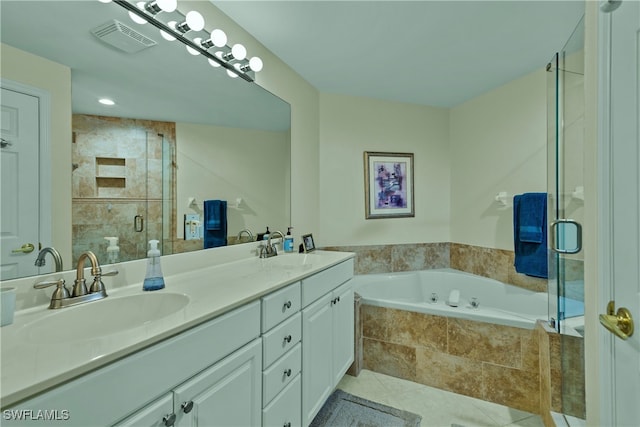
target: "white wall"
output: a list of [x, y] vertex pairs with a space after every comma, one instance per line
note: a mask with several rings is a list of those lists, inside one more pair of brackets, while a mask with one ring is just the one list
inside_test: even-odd
[[69, 67], [48, 60], [17, 49], [5, 44], [1, 44], [1, 77], [48, 91], [51, 96], [51, 158], [52, 168], [51, 187], [44, 190], [50, 192], [52, 203], [52, 242], [41, 242], [46, 246], [55, 246], [64, 260], [70, 260], [72, 251], [71, 238], [71, 146], [72, 141], [71, 128], [71, 71]]
[[450, 114], [451, 170], [451, 240], [455, 242], [500, 249], [513, 250], [512, 208], [500, 209], [494, 198], [498, 192], [505, 191], [511, 196], [526, 192], [546, 192], [546, 73], [541, 66], [541, 70], [527, 75], [451, 109]]
[[196, 9], [202, 13], [207, 23], [222, 28], [227, 33], [230, 43], [243, 43], [251, 56], [260, 56], [264, 63], [264, 68], [256, 77], [256, 83], [291, 104], [291, 224], [294, 228], [293, 233], [298, 243], [300, 236], [309, 232], [316, 233], [319, 229], [319, 99], [318, 91], [241, 27], [209, 2], [199, 1], [179, 1], [178, 9], [183, 10]]
[[[316, 238], [318, 246], [416, 243], [449, 241], [450, 171], [449, 129], [448, 110], [445, 109], [340, 95], [320, 94], [320, 228]], [[414, 153], [415, 185], [415, 218], [376, 219], [365, 220], [363, 151], [403, 152]]]
[[[178, 218], [177, 237], [184, 238], [184, 226], [183, 219], [185, 213], [197, 213], [202, 216], [203, 201], [209, 199], [220, 199], [228, 201], [228, 235], [235, 235], [244, 228], [248, 228], [255, 233], [264, 231], [266, 225], [272, 230], [281, 230], [285, 232], [288, 225], [289, 210], [288, 206], [290, 150], [288, 132], [277, 132], [241, 129], [186, 123], [176, 123], [177, 201]], [[196, 197], [197, 209], [188, 208], [188, 197]], [[243, 198], [239, 209], [233, 207], [237, 198]]]

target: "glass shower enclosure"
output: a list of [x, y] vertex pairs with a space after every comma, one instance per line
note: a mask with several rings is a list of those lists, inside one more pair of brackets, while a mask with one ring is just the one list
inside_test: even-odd
[[547, 166], [549, 241], [551, 249], [549, 253], [549, 324], [558, 334], [559, 349], [551, 354], [552, 409], [563, 414], [585, 419], [584, 364], [584, 259], [581, 244], [581, 226], [584, 208], [583, 165], [584, 119], [585, 108], [584, 91], [584, 18], [578, 25], [561, 51], [553, 57], [547, 68], [548, 153]]

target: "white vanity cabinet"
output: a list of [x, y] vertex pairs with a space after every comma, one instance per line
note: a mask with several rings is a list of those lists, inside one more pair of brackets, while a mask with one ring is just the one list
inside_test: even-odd
[[[257, 301], [245, 305], [180, 334], [55, 388], [34, 398], [16, 405], [13, 409], [28, 415], [29, 420], [3, 419], [2, 426], [21, 425], [106, 426], [121, 422], [128, 426], [136, 419], [135, 425], [165, 425], [162, 421], [164, 416], [174, 413], [173, 407], [166, 412], [162, 402], [177, 387], [207, 369], [215, 367], [225, 362], [224, 358], [251, 342], [256, 342], [257, 360], [255, 388], [260, 392], [261, 353], [260, 322], [260, 305]], [[36, 419], [42, 411], [68, 411], [68, 419], [50, 420]], [[161, 423], [152, 418], [155, 414], [159, 415]], [[244, 388], [243, 378], [236, 383]], [[237, 378], [229, 377], [226, 381], [235, 382]]]
[[309, 425], [353, 361], [354, 335], [354, 322], [353, 293], [351, 279], [353, 275], [353, 260], [348, 260], [334, 267], [302, 280], [303, 305], [308, 304], [302, 311], [302, 421], [304, 426]]
[[257, 339], [182, 385], [174, 390], [174, 412], [177, 417], [176, 426], [236, 426], [240, 427], [261, 425], [261, 389], [260, 384], [262, 348], [261, 340]]
[[141, 409], [131, 416], [116, 425], [118, 427], [137, 427], [141, 426], [160, 427], [166, 427], [172, 425], [174, 425], [176, 416], [173, 410], [173, 393], [167, 393], [167, 394]]
[[281, 427], [285, 426], [296, 427], [301, 425], [301, 401], [300, 376], [302, 360], [301, 329], [301, 295], [300, 282], [297, 282], [262, 298], [263, 363], [262, 384], [262, 426], [268, 426]]
[[[274, 292], [257, 294], [223, 314], [171, 336], [169, 330], [162, 341], [138, 342], [134, 353], [122, 351], [121, 358], [62, 384], [51, 381], [50, 389], [5, 409], [1, 425], [119, 426], [191, 426], [266, 426], [287, 427], [308, 426], [353, 360], [354, 321], [352, 284], [353, 258], [343, 259], [307, 276], [300, 275], [296, 282], [281, 282]], [[82, 341], [84, 346], [94, 345], [97, 354], [106, 338]], [[48, 352], [48, 348], [43, 344], [37, 351]]]

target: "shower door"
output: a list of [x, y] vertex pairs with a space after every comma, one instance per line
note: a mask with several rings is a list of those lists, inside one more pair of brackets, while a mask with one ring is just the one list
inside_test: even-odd
[[560, 346], [560, 360], [551, 360], [553, 370], [554, 362], [560, 371], [559, 384], [552, 385], [561, 388], [561, 413], [585, 419], [584, 362], [584, 261], [581, 245], [581, 226], [584, 214], [583, 160], [584, 122], [585, 103], [584, 96], [584, 28], [582, 20], [560, 53], [556, 54], [548, 66], [548, 185], [549, 201], [548, 205], [550, 258], [549, 263], [549, 321], [559, 334]]

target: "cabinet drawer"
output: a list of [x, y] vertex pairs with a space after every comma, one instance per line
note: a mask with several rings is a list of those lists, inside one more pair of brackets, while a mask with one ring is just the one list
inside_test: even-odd
[[285, 353], [296, 345], [301, 339], [301, 315], [299, 311], [297, 314], [269, 331], [263, 335], [263, 369], [267, 368]]
[[337, 265], [320, 272], [308, 278], [302, 279], [302, 307], [305, 307], [332, 290], [353, 277], [354, 265], [352, 258]]
[[279, 323], [288, 318], [300, 310], [300, 303], [301, 299], [300, 290], [300, 282], [295, 283], [268, 295], [262, 298], [262, 332], [264, 333]]
[[301, 369], [301, 345], [299, 342], [293, 349], [277, 361], [269, 368], [263, 372], [263, 407], [267, 405], [282, 389], [294, 379]]
[[262, 427], [282, 427], [284, 426], [297, 427], [301, 425], [301, 375], [297, 375], [269, 405], [263, 409]]

